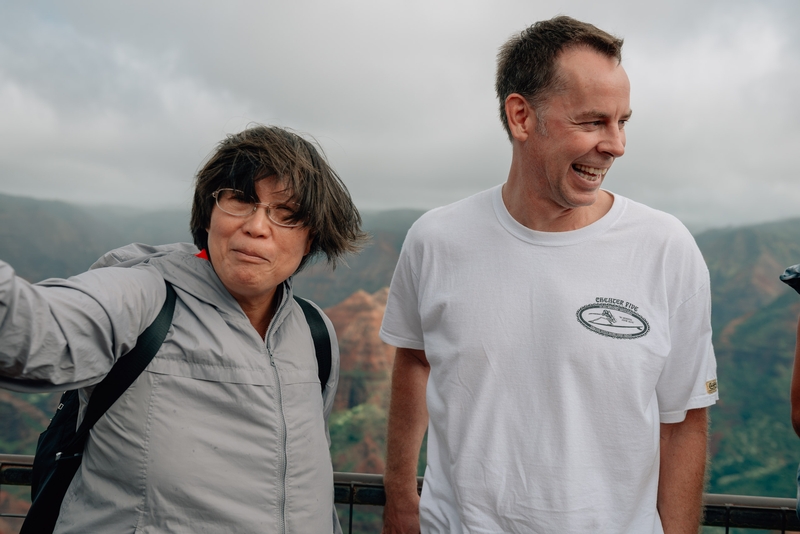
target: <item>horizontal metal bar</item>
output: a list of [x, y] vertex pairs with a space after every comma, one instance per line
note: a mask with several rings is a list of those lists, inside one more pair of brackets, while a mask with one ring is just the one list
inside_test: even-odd
[[20, 455], [0, 454], [0, 486], [4, 485], [31, 486], [31, 481], [33, 456], [25, 455]]
[[[365, 485], [376, 485], [383, 486], [383, 475], [381, 474], [353, 473], [355, 472], [334, 472], [334, 484], [349, 484], [353, 483]], [[417, 477], [417, 482], [418, 488], [422, 488], [423, 481], [423, 477]]]
[[783, 531], [788, 530], [795, 531], [800, 530], [800, 524], [794, 508], [775, 508], [705, 505], [703, 525], [709, 526], [745, 528]]
[[32, 466], [34, 457], [33, 455], [2, 454], [0, 454], [0, 465], [4, 464], [25, 465]]
[[717, 505], [724, 506], [726, 505], [752, 507], [757, 508], [761, 507], [768, 508], [787, 508], [796, 509], [797, 500], [794, 498], [781, 498], [773, 497], [751, 496], [720, 494], [704, 494], [704, 503], [707, 505]]
[[32, 469], [27, 466], [23, 466], [3, 465], [0, 469], [0, 485], [30, 486], [32, 482]]
[[[335, 503], [340, 504], [355, 504], [381, 506], [385, 506], [385, 493], [383, 483], [383, 475], [345, 472], [335, 472], [334, 477]], [[417, 476], [418, 491], [421, 491], [423, 478]]]
[[[705, 521], [703, 525], [712, 526], [746, 528], [769, 530], [800, 530], [800, 522], [795, 514], [796, 499], [771, 497], [716, 494], [704, 494]], [[385, 505], [385, 493], [383, 485], [383, 475], [345, 472], [334, 472], [335, 502], [339, 504], [350, 504], [380, 506]], [[0, 485], [30, 485], [30, 477], [32, 470], [33, 456], [0, 454]], [[422, 489], [423, 477], [417, 477], [418, 490]], [[4, 517], [24, 517], [16, 514]]]

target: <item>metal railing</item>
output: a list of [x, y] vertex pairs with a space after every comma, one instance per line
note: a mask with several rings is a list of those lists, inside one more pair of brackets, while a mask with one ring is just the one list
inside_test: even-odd
[[[704, 526], [724, 527], [726, 533], [732, 528], [743, 528], [784, 532], [791, 531], [800, 531], [800, 522], [795, 513], [796, 499], [732, 495], [704, 494]], [[354, 506], [361, 505], [381, 507], [386, 503], [382, 475], [336, 472], [334, 476], [335, 500], [337, 504], [348, 506], [348, 521], [346, 532], [353, 534]], [[29, 486], [31, 482], [31, 468], [34, 456], [0, 454], [0, 490], [4, 485]], [[17, 518], [24, 518], [24, 514], [6, 514], [0, 513], [0, 517]], [[418, 487], [422, 488], [422, 478], [418, 477]]]

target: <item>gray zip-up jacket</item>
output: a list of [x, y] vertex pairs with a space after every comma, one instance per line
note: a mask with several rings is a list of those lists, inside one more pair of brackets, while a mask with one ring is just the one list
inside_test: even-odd
[[[89, 271], [67, 280], [51, 279], [32, 286], [16, 276], [10, 266], [0, 261], [0, 386], [23, 391], [59, 390], [90, 387], [102, 380], [115, 361], [133, 348], [139, 335], [156, 317], [166, 298], [164, 280], [171, 282], [178, 294], [173, 322], [165, 341], [150, 365], [90, 432], [82, 464], [64, 498], [55, 532], [60, 533], [114, 532], [159, 533], [171, 532], [314, 533], [341, 532], [333, 504], [333, 485], [327, 425], [338, 381], [339, 357], [333, 324], [323, 315], [332, 339], [332, 372], [322, 397], [313, 342], [301, 308], [292, 298], [291, 281], [284, 282], [280, 304], [265, 339], [261, 338], [207, 261], [194, 255], [197, 251], [191, 244], [156, 247], [133, 245], [108, 253]], [[29, 385], [25, 379], [45, 380], [51, 385]]]

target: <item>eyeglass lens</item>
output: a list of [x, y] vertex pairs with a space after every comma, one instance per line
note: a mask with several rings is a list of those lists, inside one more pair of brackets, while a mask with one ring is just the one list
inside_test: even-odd
[[300, 222], [293, 220], [295, 213], [294, 209], [288, 205], [284, 204], [266, 204], [256, 202], [240, 191], [226, 188], [218, 190], [214, 194], [217, 206], [223, 211], [231, 215], [242, 217], [249, 215], [255, 212], [258, 206], [264, 207], [270, 220], [279, 225], [289, 227], [300, 226]]

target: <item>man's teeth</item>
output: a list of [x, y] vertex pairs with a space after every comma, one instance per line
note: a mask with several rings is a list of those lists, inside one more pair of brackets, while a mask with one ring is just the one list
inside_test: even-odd
[[580, 172], [584, 177], [590, 181], [593, 181], [601, 178], [605, 175], [608, 170], [607, 168], [595, 168], [577, 164], [573, 165], [573, 167], [576, 171]]

